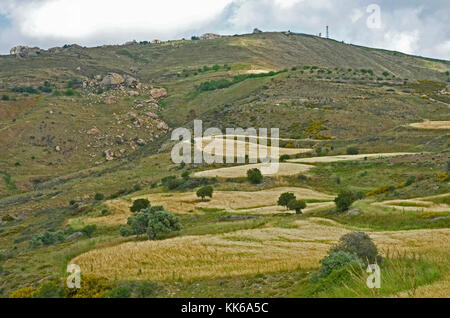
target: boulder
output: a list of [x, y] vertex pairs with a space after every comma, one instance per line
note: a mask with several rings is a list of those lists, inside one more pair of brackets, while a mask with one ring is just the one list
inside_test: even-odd
[[259, 34], [263, 32], [257, 28], [256, 27], [253, 31], [253, 34]]
[[207, 33], [203, 35], [199, 38], [202, 40], [209, 40], [221, 38], [221, 35], [216, 34], [212, 33]]
[[168, 96], [167, 92], [165, 88], [162, 88], [158, 89], [152, 89], [150, 92], [151, 96], [156, 99], [160, 99], [165, 98]]
[[138, 88], [136, 87], [140, 84], [139, 80], [131, 76], [125, 75], [124, 80], [125, 78], [125, 84], [127, 87], [134, 88]]
[[85, 235], [81, 232], [76, 232], [70, 235], [66, 238], [66, 241], [72, 241], [84, 236]]
[[356, 216], [361, 214], [361, 213], [359, 209], [354, 209], [347, 212], [348, 217], [349, 216]]
[[105, 97], [103, 100], [103, 103], [106, 104], [110, 105], [112, 104], [116, 104], [117, 102], [116, 98], [113, 96], [107, 96], [109, 97]]
[[92, 128], [86, 133], [89, 135], [97, 135], [101, 133], [99, 129], [95, 127], [93, 128]]
[[145, 146], [146, 144], [145, 140], [141, 139], [138, 139], [136, 142], [137, 145], [141, 146]]
[[102, 86], [117, 86], [123, 84], [125, 81], [125, 79], [120, 75], [116, 73], [109, 73], [109, 74], [105, 76], [100, 84]]
[[168, 130], [169, 128], [169, 126], [164, 122], [160, 122], [157, 126], [158, 129], [163, 130]]
[[108, 149], [109, 150], [104, 151], [104, 155], [107, 161], [111, 161], [114, 160], [114, 154], [112, 150]]

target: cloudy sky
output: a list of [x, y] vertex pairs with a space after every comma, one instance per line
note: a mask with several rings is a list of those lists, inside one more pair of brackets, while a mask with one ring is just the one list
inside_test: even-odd
[[255, 27], [265, 31], [289, 31], [312, 34], [325, 34], [325, 26], [329, 25], [331, 38], [349, 43], [394, 50], [412, 54], [450, 60], [450, 0], [444, 0], [286, 0], [87, 0], [0, 0], [0, 54], [8, 54], [11, 47], [18, 45], [38, 46], [44, 48], [74, 43], [86, 46], [95, 46], [105, 44], [118, 44], [134, 39], [139, 41], [157, 39], [165, 40], [187, 38], [209, 32], [224, 34], [250, 33]]

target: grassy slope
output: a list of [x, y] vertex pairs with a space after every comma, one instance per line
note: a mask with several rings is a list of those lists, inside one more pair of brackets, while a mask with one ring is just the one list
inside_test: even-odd
[[[116, 135], [115, 129], [108, 132], [112, 112], [127, 114], [135, 101], [125, 98], [115, 105], [86, 106], [89, 101], [84, 95], [71, 98], [49, 96], [16, 96], [7, 89], [17, 85], [40, 85], [48, 79], [60, 89], [65, 88], [69, 79], [111, 72], [130, 73], [130, 66], [141, 68], [137, 75], [144, 83], [167, 87], [170, 96], [161, 103], [161, 115], [172, 127], [188, 124], [191, 109], [209, 125], [226, 126], [279, 126], [286, 137], [294, 133], [292, 125], [327, 119], [329, 130], [323, 133], [338, 139], [303, 144], [299, 141], [297, 146], [320, 147], [332, 154], [343, 154], [348, 145], [356, 145], [367, 152], [404, 151], [448, 151], [448, 135], [440, 131], [422, 131], [402, 126], [423, 119], [449, 119], [448, 105], [430, 99], [431, 95], [448, 100], [433, 91], [427, 98], [420, 97], [421, 91], [410, 83], [392, 80], [380, 84], [359, 72], [355, 75], [353, 69], [373, 69], [376, 77], [387, 71], [399, 78], [445, 81], [444, 72], [450, 69], [448, 62], [423, 59], [397, 53], [352, 46], [311, 36], [266, 33], [203, 41], [179, 41], [157, 45], [112, 46], [87, 49], [72, 49], [60, 54], [20, 60], [10, 57], [0, 57], [0, 92], [9, 94], [18, 100], [0, 101], [0, 169], [11, 176], [8, 182], [2, 178], [0, 183], [0, 215], [9, 214], [26, 217], [0, 226], [0, 250], [9, 257], [0, 264], [13, 273], [0, 283], [4, 297], [9, 291], [61, 272], [65, 262], [73, 256], [104, 244], [119, 244], [118, 227], [100, 228], [93, 238], [32, 251], [28, 246], [29, 238], [50, 228], [62, 228], [74, 211], [67, 208], [69, 199], [88, 196], [85, 200], [93, 205], [87, 213], [97, 215], [103, 207], [91, 201], [94, 194], [100, 191], [108, 195], [138, 183], [144, 186], [142, 193], [168, 191], [160, 188], [151, 189], [150, 185], [169, 175], [182, 174], [170, 161], [167, 154], [152, 155], [160, 149], [160, 140], [112, 162], [95, 166], [84, 148], [92, 140], [77, 132], [99, 124], [110, 135]], [[411, 175], [423, 175], [424, 179], [413, 186], [374, 198], [378, 200], [415, 197], [446, 192], [445, 184], [439, 184], [433, 177], [443, 169], [449, 154], [430, 162], [404, 164], [395, 162], [321, 165], [312, 171], [308, 181], [289, 179], [266, 180], [266, 187], [294, 185], [335, 193], [342, 187], [367, 191], [381, 186], [404, 182]], [[384, 230], [448, 227], [448, 221], [431, 222], [433, 215], [424, 220], [421, 214], [406, 215], [399, 212], [375, 209], [362, 201], [357, 207], [366, 213], [357, 217], [338, 217], [324, 213], [319, 214], [351, 226]], [[224, 281], [223, 296], [252, 296], [321, 295], [306, 290], [303, 283], [296, 292], [281, 283], [255, 294], [253, 284], [268, 286], [275, 280], [306, 278], [306, 272], [293, 272], [267, 275], [267, 279], [242, 277]], [[264, 226], [289, 226], [289, 219], [266, 217], [255, 221], [219, 222], [220, 215], [211, 212], [204, 217], [186, 216], [182, 220], [186, 227], [180, 235], [200, 235], [221, 233]], [[195, 94], [195, 86], [204, 81], [227, 78], [249, 69], [279, 70], [299, 65], [316, 65], [333, 72], [327, 80], [327, 74], [292, 71], [272, 77], [247, 80], [226, 89]], [[207, 291], [200, 293], [190, 290], [194, 286], [182, 284], [176, 295], [200, 295], [213, 296], [222, 280], [205, 281], [200, 284]], [[231, 71], [206, 72], [184, 78], [176, 75], [184, 71], [215, 64], [230, 64]], [[73, 146], [83, 150], [56, 154], [54, 146], [74, 138]], [[30, 145], [29, 135], [41, 137], [53, 136], [57, 139], [43, 147]], [[257, 189], [247, 183], [220, 182], [218, 189]], [[42, 178], [46, 179], [35, 190], [31, 179]], [[167, 288], [171, 296], [178, 283], [172, 281]], [[95, 153], [99, 158], [105, 147], [101, 146]], [[131, 135], [126, 126], [117, 127]], [[50, 109], [55, 111], [53, 118], [47, 114]], [[74, 71], [80, 65], [81, 73]], [[341, 184], [334, 182], [340, 176]], [[17, 160], [22, 165], [15, 167]]]

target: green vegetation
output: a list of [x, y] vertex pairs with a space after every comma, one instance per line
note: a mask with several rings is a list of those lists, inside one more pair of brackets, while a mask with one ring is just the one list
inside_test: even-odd
[[260, 170], [256, 168], [255, 168], [247, 171], [247, 179], [253, 184], [259, 184], [262, 182], [263, 178], [263, 177]]
[[339, 212], [343, 212], [348, 211], [351, 206], [357, 199], [353, 191], [341, 191], [335, 201], [338, 213]]
[[196, 192], [197, 197], [201, 198], [202, 201], [204, 201], [205, 197], [207, 197], [212, 198], [213, 194], [213, 187], [209, 186], [206, 186], [201, 188]]
[[139, 212], [142, 210], [147, 209], [150, 205], [150, 204], [149, 200], [145, 199], [139, 199], [134, 201], [132, 206], [130, 207], [130, 211], [134, 213]]
[[278, 200], [277, 204], [280, 206], [287, 207], [285, 208], [289, 209], [289, 203], [294, 200], [296, 200], [296, 196], [292, 193], [286, 192], [288, 193], [285, 193], [281, 194]]

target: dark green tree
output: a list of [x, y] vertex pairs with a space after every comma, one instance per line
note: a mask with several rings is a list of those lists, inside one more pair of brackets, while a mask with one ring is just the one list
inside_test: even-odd
[[135, 213], [147, 208], [151, 205], [150, 204], [149, 200], [145, 199], [139, 199], [134, 201], [132, 206], [130, 209], [130, 211]]
[[280, 206], [286, 207], [288, 210], [288, 206], [291, 201], [296, 200], [296, 196], [292, 193], [289, 192], [281, 194], [278, 200], [277, 204]]
[[288, 207], [289, 210], [295, 210], [296, 212], [296, 214], [302, 214], [302, 210], [306, 208], [306, 202], [302, 200], [298, 200], [294, 199], [289, 202], [287, 207]]
[[260, 170], [256, 168], [252, 169], [247, 171], [247, 178], [251, 183], [255, 184], [259, 184], [262, 182], [263, 178], [262, 174]]
[[206, 196], [212, 198], [213, 194], [213, 187], [211, 186], [207, 186], [200, 188], [197, 192], [197, 197], [201, 198], [202, 200], [203, 202]]

